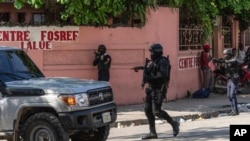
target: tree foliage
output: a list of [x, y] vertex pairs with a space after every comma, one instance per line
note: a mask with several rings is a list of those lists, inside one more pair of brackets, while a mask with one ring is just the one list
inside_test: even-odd
[[[155, 0], [56, 0], [55, 2], [65, 7], [61, 14], [61, 19], [66, 20], [70, 18], [72, 18], [75, 24], [80, 25], [89, 25], [102, 26], [107, 24], [109, 19], [110, 18], [119, 16], [123, 16], [123, 20], [124, 18], [126, 22], [127, 21], [132, 17], [136, 16], [140, 18], [140, 19], [144, 24], [146, 21], [146, 16], [147, 8], [156, 8], [156, 5]], [[29, 4], [35, 8], [39, 8], [43, 6], [43, 5], [50, 0], [15, 0], [14, 6], [18, 9], [24, 8], [25, 4]]]
[[144, 24], [147, 20], [148, 8], [152, 8], [154, 9], [160, 6], [176, 7], [181, 9], [188, 13], [189, 18], [195, 19], [203, 26], [204, 32], [204, 37], [207, 38], [212, 32], [215, 18], [220, 15], [225, 16], [235, 16], [240, 22], [240, 28], [242, 31], [248, 28], [250, 24], [250, 0], [15, 0], [14, 5], [17, 9], [22, 9], [27, 3], [35, 8], [41, 8], [44, 4], [54, 2], [59, 5], [63, 6], [63, 10], [61, 13], [61, 19], [66, 20], [70, 18], [73, 19], [74, 23], [78, 25], [89, 25], [102, 26], [107, 25], [109, 19], [118, 16], [122, 17], [125, 22], [129, 21], [133, 17], [139, 17], [140, 21]]
[[197, 24], [201, 24], [203, 29], [203, 36], [204, 43], [208, 37], [212, 34], [214, 22], [213, 22], [216, 17], [218, 14], [216, 7], [213, 2], [209, 1], [193, 0], [185, 0], [185, 1], [181, 6], [182, 14], [187, 14], [186, 18], [193, 19], [195, 19], [197, 23]]
[[235, 18], [235, 19], [239, 20], [240, 24], [240, 30], [243, 31], [247, 29], [250, 25], [250, 1], [248, 0], [214, 0], [218, 10], [220, 11], [219, 15], [230, 16], [234, 16]]
[[226, 17], [229, 16], [233, 16], [236, 18], [235, 19], [239, 20], [240, 26], [240, 30], [243, 31], [247, 29], [250, 25], [250, 0], [158, 0], [158, 4], [161, 5], [169, 6], [173, 7], [177, 7], [184, 11], [185, 16], [190, 16], [190, 18], [197, 19], [200, 24], [202, 24], [204, 31], [204, 39], [208, 38], [211, 34], [213, 29], [214, 23], [215, 20], [217, 16], [222, 16]]

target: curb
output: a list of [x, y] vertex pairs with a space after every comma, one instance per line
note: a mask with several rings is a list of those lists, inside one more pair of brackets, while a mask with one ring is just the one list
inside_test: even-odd
[[[177, 121], [180, 121], [182, 119], [187, 120], [191, 120], [204, 119], [216, 118], [217, 117], [221, 114], [226, 113], [230, 113], [231, 111], [231, 109], [227, 109], [223, 110], [220, 110], [211, 112], [207, 112], [200, 114], [187, 115], [179, 116], [173, 116], [172, 118]], [[127, 127], [132, 126], [136, 126], [148, 124], [148, 123], [147, 119], [134, 119], [136, 120], [121, 121], [117, 122], [117, 121], [111, 124], [110, 127], [113, 128]], [[160, 120], [158, 117], [156, 120]]]

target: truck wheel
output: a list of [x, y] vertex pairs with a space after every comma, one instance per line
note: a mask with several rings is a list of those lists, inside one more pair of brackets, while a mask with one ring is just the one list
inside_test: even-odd
[[21, 137], [23, 141], [65, 141], [69, 141], [69, 139], [68, 134], [67, 134], [58, 118], [54, 115], [50, 113], [38, 113], [28, 118], [21, 129]]
[[75, 134], [71, 136], [71, 141], [106, 141], [108, 137], [110, 129], [110, 127], [108, 124], [107, 126], [101, 127], [97, 129], [93, 129], [88, 131], [82, 131]]

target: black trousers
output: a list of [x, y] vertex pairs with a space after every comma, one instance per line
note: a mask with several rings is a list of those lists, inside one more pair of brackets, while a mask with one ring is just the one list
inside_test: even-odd
[[110, 77], [109, 70], [98, 70], [98, 80], [101, 81], [109, 81]]
[[155, 116], [160, 117], [158, 118], [165, 119], [168, 123], [172, 124], [173, 120], [172, 118], [166, 111], [162, 110], [162, 103], [165, 96], [163, 96], [159, 99], [161, 100], [157, 100], [157, 98], [159, 95], [159, 93], [160, 89], [154, 89], [150, 88], [150, 90], [146, 90], [145, 109], [144, 107], [145, 114], [147, 118], [149, 125], [150, 132], [156, 133], [155, 126]]

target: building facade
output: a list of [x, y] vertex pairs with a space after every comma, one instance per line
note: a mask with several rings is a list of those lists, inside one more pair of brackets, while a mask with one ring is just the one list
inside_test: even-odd
[[[151, 11], [148, 17], [148, 21], [145, 26], [140, 28], [132, 27], [121, 27], [111, 28], [105, 27], [99, 28], [87, 26], [51, 26], [39, 25], [39, 22], [43, 20], [41, 12], [30, 8], [20, 11], [13, 8], [11, 4], [8, 8], [4, 6], [7, 10], [2, 10], [6, 17], [3, 23], [0, 27], [0, 46], [12, 46], [19, 47], [25, 50], [47, 77], [73, 77], [83, 79], [97, 79], [97, 69], [92, 64], [94, 57], [94, 52], [97, 48], [99, 44], [104, 44], [107, 48], [107, 52], [112, 56], [112, 63], [110, 73], [110, 82], [113, 87], [113, 91], [115, 96], [115, 100], [118, 105], [125, 105], [143, 103], [143, 99], [145, 94], [141, 87], [142, 77], [142, 72], [137, 73], [131, 70], [131, 67], [143, 65], [146, 57], [149, 57], [148, 47], [154, 43], [159, 43], [163, 45], [164, 49], [164, 55], [169, 55], [172, 67], [171, 74], [171, 80], [168, 91], [166, 101], [171, 101], [187, 97], [187, 91], [193, 92], [201, 87], [201, 82], [199, 64], [199, 56], [202, 46], [198, 41], [199, 33], [200, 29], [196, 27], [185, 27], [180, 24], [180, 11], [176, 9], [161, 7], [155, 11]], [[212, 51], [215, 57], [221, 57], [224, 46], [224, 38], [222, 26], [222, 20], [218, 20], [219, 23], [215, 27], [214, 37], [208, 42], [213, 47]], [[237, 48], [237, 32], [238, 28], [237, 21], [233, 21], [231, 28], [232, 42]], [[10, 22], [14, 23], [20, 21], [27, 24], [31, 22], [38, 24], [32, 25], [21, 25], [5, 26], [6, 22]], [[193, 40], [186, 42], [187, 39]]]

